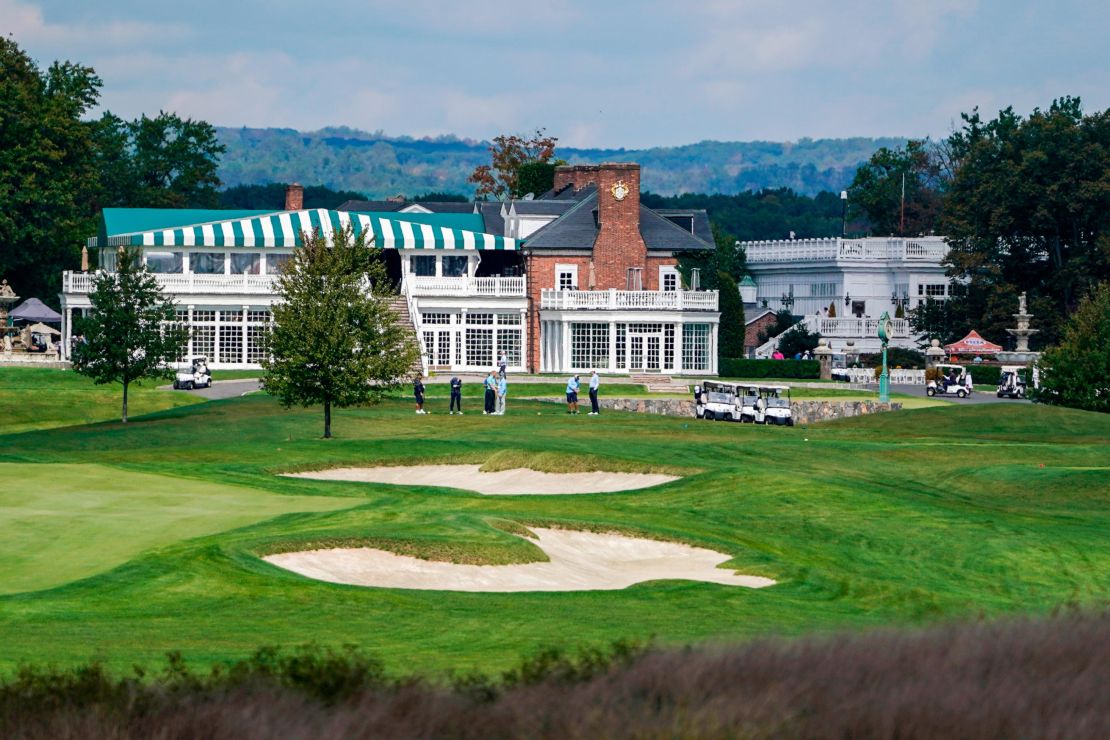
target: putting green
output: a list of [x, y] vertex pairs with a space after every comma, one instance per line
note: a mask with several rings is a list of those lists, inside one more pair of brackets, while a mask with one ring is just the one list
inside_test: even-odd
[[187, 539], [231, 529], [290, 512], [317, 512], [352, 507], [352, 499], [315, 496], [277, 496], [253, 489], [144, 473], [129, 472], [94, 464], [0, 464], [0, 563], [0, 594], [45, 589], [97, 574], [123, 563], [145, 551]]

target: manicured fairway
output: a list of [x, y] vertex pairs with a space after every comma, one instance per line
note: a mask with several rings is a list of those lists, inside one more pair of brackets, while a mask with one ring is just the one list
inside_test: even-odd
[[349, 498], [273, 496], [259, 490], [199, 481], [185, 481], [158, 475], [130, 472], [95, 464], [0, 464], [0, 538], [0, 594], [49, 588], [108, 570], [148, 550], [190, 538], [264, 520], [285, 512], [329, 510], [353, 505]]
[[[504, 668], [541, 646], [597, 645], [621, 638], [655, 639], [671, 644], [1019, 612], [1045, 612], [1064, 605], [1106, 604], [1110, 586], [1110, 417], [1031, 405], [942, 406], [796, 428], [769, 428], [620, 413], [570, 417], [555, 405], [516, 401], [506, 417], [414, 415], [408, 400], [391, 400], [378, 408], [337, 411], [332, 441], [322, 441], [320, 411], [285, 410], [264, 394], [164, 410], [133, 423], [62, 427], [0, 436], [5, 521], [20, 521], [1, 532], [0, 563], [19, 555], [19, 575], [4, 572], [0, 600], [0, 671], [24, 661], [70, 664], [98, 655], [117, 668], [156, 663], [170, 649], [199, 662], [242, 656], [261, 644], [359, 643], [397, 672]], [[731, 554], [737, 571], [777, 579], [780, 584], [759, 590], [690, 582], [655, 582], [608, 592], [485, 594], [371, 589], [310, 581], [262, 562], [257, 555], [316, 546], [369, 544], [402, 553], [473, 563], [521, 562], [543, 557], [535, 546], [508, 533], [521, 525], [612, 530], [688, 543]], [[455, 490], [282, 478], [275, 473], [299, 469], [392, 462], [482, 462], [496, 455], [498, 460], [529, 460], [542, 470], [606, 465], [615, 469], [685, 471], [688, 477], [654, 489], [597, 495], [488, 497]]]

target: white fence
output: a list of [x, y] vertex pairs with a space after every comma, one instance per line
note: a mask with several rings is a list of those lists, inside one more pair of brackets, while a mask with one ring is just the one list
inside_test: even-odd
[[[251, 294], [268, 295], [273, 293], [276, 276], [266, 275], [214, 275], [185, 273], [187, 274], [155, 274], [155, 278], [161, 288], [169, 293], [192, 294]], [[86, 294], [93, 292], [96, 273], [86, 273], [65, 271], [63, 275], [63, 292], [73, 294]]]
[[718, 311], [718, 291], [621, 291], [617, 290], [585, 291], [545, 289], [541, 294], [541, 308], [557, 310], [590, 309], [619, 310], [639, 310]]
[[[855, 384], [878, 384], [878, 378], [873, 368], [847, 368], [845, 369], [834, 369], [832, 373], [833, 379], [846, 381]], [[925, 369], [898, 369], [888, 368], [891, 385], [925, 385]]]
[[451, 277], [417, 276], [410, 275], [405, 278], [405, 284], [411, 294], [417, 296], [526, 296], [526, 279], [522, 277]]
[[[878, 336], [878, 319], [863, 319], [851, 317], [839, 318], [821, 318], [810, 316], [802, 322], [809, 331], [816, 331], [825, 337], [840, 337], [857, 338]], [[892, 319], [892, 338], [904, 338], [910, 336], [909, 322], [905, 319]]]
[[740, 242], [739, 246], [745, 250], [746, 258], [749, 263], [806, 261], [845, 261], [890, 260], [940, 262], [946, 255], [949, 249], [943, 237], [920, 237], [912, 239], [892, 238], [870, 238], [849, 240], [837, 238]]

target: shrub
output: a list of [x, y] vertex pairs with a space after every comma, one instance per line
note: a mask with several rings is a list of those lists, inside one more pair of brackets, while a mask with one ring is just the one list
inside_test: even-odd
[[1059, 344], [1046, 350], [1041, 359], [1041, 388], [1035, 392], [1035, 399], [1047, 403], [1100, 412], [1110, 412], [1110, 284], [1104, 282], [1088, 297], [1083, 300], [1064, 328], [1063, 337]]
[[[926, 364], [926, 359], [924, 354], [915, 350], [895, 347], [889, 347], [887, 354], [888, 367], [899, 367], [909, 369], [924, 369]], [[882, 366], [882, 357], [881, 353], [865, 353], [860, 355], [859, 360], [863, 366]]]
[[820, 377], [820, 363], [816, 360], [761, 360], [741, 358], [723, 358], [720, 362], [719, 373], [721, 377], [727, 377], [751, 379], [770, 378], [797, 379], [816, 379]]

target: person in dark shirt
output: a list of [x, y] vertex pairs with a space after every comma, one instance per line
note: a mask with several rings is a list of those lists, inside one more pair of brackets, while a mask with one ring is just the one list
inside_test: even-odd
[[457, 411], [462, 416], [461, 405], [461, 390], [462, 382], [460, 378], [453, 376], [450, 381], [450, 414], [454, 415]]
[[425, 388], [421, 376], [417, 376], [414, 381], [414, 395], [416, 406], [416, 414], [424, 414], [428, 413], [423, 409]]
[[496, 375], [496, 371], [491, 370], [485, 379], [484, 414], [488, 415], [493, 414], [495, 410], [496, 390], [498, 381]]

